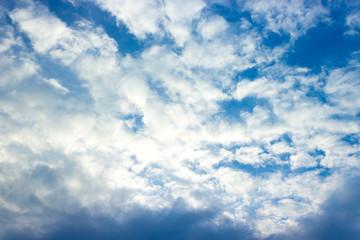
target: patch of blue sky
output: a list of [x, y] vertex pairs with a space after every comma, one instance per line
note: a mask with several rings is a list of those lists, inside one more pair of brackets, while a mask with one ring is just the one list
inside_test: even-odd
[[248, 21], [252, 23], [253, 22], [251, 16], [250, 12], [246, 11], [240, 11], [240, 9], [237, 2], [235, 1], [224, 1], [223, 3], [219, 2], [217, 2], [213, 3], [209, 2], [206, 10], [213, 14], [216, 14], [223, 17], [226, 21], [231, 23], [234, 22], [240, 22], [242, 18], [244, 18], [248, 20]]
[[[26, 51], [30, 51], [29, 52], [33, 51], [33, 47], [31, 41], [27, 35], [28, 34], [26, 34], [18, 28], [17, 24], [14, 23], [9, 16], [8, 13], [6, 14], [3, 15], [5, 16], [0, 16], [0, 24], [9, 25], [13, 27], [14, 34], [16, 37], [20, 37], [22, 41]], [[15, 45], [11, 47], [11, 52], [12, 50], [15, 55], [19, 55], [24, 54], [20, 52], [24, 50], [23, 46], [17, 45]], [[0, 32], [0, 39], [4, 36], [2, 32]]]
[[21, 7], [25, 7], [27, 4], [26, 2], [20, 1], [6, 0], [2, 0], [0, 3], [1, 6], [5, 8], [3, 9], [9, 10], [7, 11], [12, 11], [13, 9]]
[[71, 26], [75, 24], [78, 20], [86, 19], [98, 26], [102, 27], [107, 35], [112, 38], [117, 42], [117, 46], [119, 53], [123, 55], [128, 54], [136, 55], [142, 52], [145, 48], [151, 41], [141, 41], [138, 39], [131, 33], [129, 31], [125, 24], [116, 21], [115, 17], [106, 11], [102, 10], [94, 3], [90, 1], [85, 4], [71, 4], [70, 1], [54, 0], [49, 1], [45, 0], [40, 0], [41, 3], [48, 7], [49, 11], [56, 15], [59, 18], [68, 25]]
[[272, 109], [271, 105], [267, 99], [265, 98], [258, 98], [253, 96], [249, 96], [247, 97], [246, 97], [240, 101], [234, 99], [228, 100], [223, 101], [219, 103], [223, 112], [225, 118], [232, 122], [235, 121], [243, 122], [243, 120], [241, 117], [241, 113], [243, 112], [247, 112], [252, 113], [255, 107], [258, 106], [271, 110]]
[[186, 161], [185, 164], [186, 167], [190, 170], [198, 174], [202, 175], [206, 174], [206, 170], [205, 172], [203, 169], [202, 170], [198, 161]]
[[350, 114], [345, 114], [337, 113], [339, 114], [334, 114], [330, 115], [330, 118], [333, 119], [343, 121], [349, 121], [349, 122], [351, 121], [360, 122], [360, 113], [359, 113], [356, 115], [355, 116]]
[[360, 135], [355, 133], [351, 133], [353, 134], [349, 134], [342, 138], [341, 140], [349, 144], [354, 146], [355, 145], [359, 145], [360, 141]]
[[48, 56], [40, 56], [42, 57], [37, 56], [37, 61], [41, 68], [41, 75], [48, 79], [55, 79], [64, 87], [68, 89], [70, 94], [79, 99], [84, 103], [91, 104], [94, 102], [88, 88], [83, 85], [84, 83], [71, 68], [60, 63], [52, 58]]
[[229, 161], [225, 160], [213, 166], [215, 170], [216, 169], [223, 167], [242, 171], [250, 174], [254, 176], [265, 176], [263, 175], [267, 173], [280, 172], [288, 172], [290, 168], [288, 163], [280, 164], [270, 163], [272, 164], [246, 164], [235, 160]]
[[182, 47], [175, 46], [170, 49], [177, 55], [180, 56], [182, 56], [184, 48]]
[[[285, 197], [276, 197], [272, 199], [268, 200], [272, 202], [272, 204], [277, 205], [281, 204], [281, 201], [286, 199], [290, 199], [295, 201], [298, 202], [306, 203], [310, 201], [309, 200], [303, 197], [297, 196], [293, 194], [291, 194]], [[282, 220], [280, 221], [289, 219], [288, 217], [284, 217], [280, 219]]]
[[257, 67], [252, 67], [240, 72], [237, 72], [234, 78], [234, 80], [238, 81], [244, 79], [252, 80], [256, 79], [259, 75], [259, 71]]
[[229, 146], [222, 144], [206, 144], [199, 150], [212, 150], [210, 151], [214, 154], [218, 154], [222, 148], [233, 153], [236, 152], [234, 151], [243, 145], [234, 144], [228, 145]]
[[323, 150], [319, 149], [315, 149], [314, 151], [308, 152], [310, 156], [315, 157], [324, 157], [326, 154]]
[[144, 128], [143, 115], [137, 114], [123, 114], [119, 112], [114, 116], [117, 118], [125, 121], [128, 128], [132, 130], [133, 132], [137, 132], [142, 129]]
[[[193, 23], [194, 31], [191, 36], [191, 40], [198, 41], [200, 46], [202, 42], [196, 37], [196, 24], [209, 16], [214, 14], [222, 16], [230, 26], [225, 34], [221, 35], [221, 41], [234, 43], [240, 38], [236, 31], [249, 31], [250, 34], [263, 37], [263, 41], [255, 42], [261, 44], [257, 49], [263, 50], [265, 45], [265, 51], [275, 47], [290, 47], [289, 52], [284, 58], [275, 60], [273, 63], [267, 63], [259, 64], [251, 68], [238, 72], [231, 72], [233, 68], [228, 68], [220, 70], [224, 73], [233, 78], [231, 89], [235, 86], [237, 82], [243, 79], [252, 81], [260, 77], [266, 76], [271, 81], [285, 81], [287, 71], [283, 71], [284, 64], [281, 60], [286, 60], [288, 64], [296, 66], [307, 67], [315, 71], [322, 71], [327, 72], [327, 67], [334, 68], [341, 66], [351, 57], [351, 53], [359, 49], [359, 46], [355, 46], [355, 41], [360, 40], [359, 36], [350, 36], [344, 33], [346, 32], [344, 9], [337, 11], [332, 10], [331, 16], [334, 20], [332, 23], [328, 22], [324, 22], [309, 31], [307, 35], [303, 36], [293, 42], [290, 41], [290, 37], [285, 33], [281, 33], [269, 32], [266, 19], [263, 19], [256, 22], [252, 21], [250, 13], [239, 8], [243, 1], [231, 1], [215, 3], [208, 0], [208, 5], [202, 13], [201, 19], [197, 18]], [[328, 154], [332, 154], [331, 151], [318, 149], [311, 151], [312, 146], [306, 145], [307, 152], [314, 161], [313, 167], [304, 167], [294, 168], [291, 157], [294, 152], [303, 151], [305, 146], [298, 146], [292, 140], [291, 132], [299, 134], [300, 130], [305, 130], [304, 135], [298, 135], [298, 137], [313, 137], [312, 133], [306, 133], [306, 129], [302, 129], [297, 126], [294, 129], [288, 128], [289, 133], [281, 136], [275, 134], [270, 144], [282, 143], [278, 146], [288, 146], [292, 149], [290, 153], [275, 154], [272, 147], [267, 140], [250, 140], [250, 143], [244, 144], [233, 142], [229, 143], [226, 141], [229, 145], [220, 144], [206, 145], [206, 140], [205, 138], [203, 148], [212, 157], [217, 157], [218, 164], [212, 166], [217, 169], [222, 168], [226, 168], [241, 172], [246, 172], [256, 178], [267, 178], [274, 173], [279, 173], [283, 175], [284, 180], [289, 177], [304, 175], [309, 172], [316, 173], [319, 178], [326, 178], [338, 170], [341, 174], [345, 175], [346, 171], [339, 167], [339, 169], [334, 168], [330, 169], [321, 165], [321, 160]], [[117, 42], [119, 51], [119, 55], [124, 55], [129, 54], [133, 56], [141, 53], [147, 47], [155, 43], [161, 45], [169, 50], [174, 52], [178, 55], [182, 55], [182, 51], [188, 47], [177, 47], [173, 39], [169, 33], [165, 33], [165, 37], [160, 37], [155, 40], [156, 36], [148, 35], [145, 40], [138, 40], [134, 35], [130, 33], [127, 27], [120, 22], [119, 25], [115, 18], [109, 13], [99, 8], [94, 1], [86, 2], [81, 1], [72, 5], [68, 0], [35, 0], [49, 8], [51, 12], [76, 31], [76, 22], [79, 20], [88, 20], [94, 23], [94, 26], [101, 26], [107, 34]], [[24, 33], [20, 32], [14, 24], [15, 30], [15, 35], [23, 38], [29, 52], [24, 51], [20, 46], [13, 47], [14, 51], [22, 51], [23, 54], [31, 53], [31, 59], [41, 66], [36, 76], [19, 83], [16, 90], [20, 93], [28, 93], [34, 98], [42, 97], [40, 93], [49, 93], [44, 95], [56, 98], [69, 98], [69, 102], [75, 98], [81, 98], [81, 103], [91, 103], [92, 99], [88, 89], [82, 85], [83, 82], [71, 68], [65, 66], [48, 56], [37, 56], [31, 50], [31, 43]], [[75, 176], [79, 173], [79, 181], [81, 181], [83, 175], [78, 172], [81, 168], [75, 169], [72, 167], [63, 167], [67, 163], [56, 165], [65, 157], [56, 152], [62, 149], [45, 152], [38, 156], [28, 148], [24, 149], [20, 146], [13, 151], [19, 153], [26, 152], [29, 160], [35, 159], [37, 165], [33, 167], [29, 168], [28, 175], [23, 171], [25, 180], [35, 180], [50, 185], [60, 184], [60, 180], [70, 175]], [[174, 183], [179, 183], [191, 191], [191, 185], [196, 185], [196, 182], [191, 182], [191, 178], [187, 176], [183, 177], [178, 177], [174, 170], [169, 170], [165, 164], [160, 166], [155, 163], [144, 162], [144, 169], [139, 173], [139, 168], [141, 161], [136, 160], [136, 156], [130, 158], [135, 162], [137, 162], [137, 166], [131, 166], [126, 164], [125, 168], [134, 174], [143, 178], [145, 182], [153, 186], [159, 187], [159, 192], [150, 190], [151, 194], [145, 190], [146, 194], [161, 195], [159, 199], [168, 197], [170, 200], [177, 201], [171, 197], [176, 196], [182, 196], [175, 187], [168, 187], [167, 181], [174, 181]], [[212, 117], [211, 121], [207, 118], [205, 121], [216, 124], [216, 119], [242, 123], [246, 120], [242, 118], [241, 113], [247, 113], [242, 116], [247, 116], [258, 112], [253, 109], [260, 107], [267, 110], [272, 114], [271, 99], [262, 98], [258, 95], [250, 93], [250, 96], [238, 101], [234, 99], [220, 102], [218, 102], [221, 111], [217, 114], [207, 113]], [[306, 101], [317, 102], [313, 105], [319, 106], [319, 102], [329, 105], [329, 108], [340, 114], [331, 116], [342, 124], [351, 123], [359, 123], [360, 117], [360, 113], [355, 113], [352, 115], [347, 115], [341, 114], [341, 109], [337, 108], [336, 99], [333, 106], [322, 88], [326, 85], [325, 79], [323, 83], [317, 81], [312, 85], [308, 83], [303, 84], [300, 78], [291, 90], [280, 90], [280, 95], [287, 94], [291, 94], [290, 91], [295, 89]], [[164, 86], [160, 80], [158, 81], [148, 76], [146, 83], [154, 95], [150, 96], [151, 99], [160, 99], [165, 103], [170, 103], [177, 100], [180, 105], [182, 99], [181, 92], [177, 92], [177, 89], [171, 89]], [[121, 113], [112, 115], [120, 119], [128, 128], [128, 132], [140, 132], [145, 137], [153, 137], [146, 131], [142, 131], [144, 128], [143, 115], [139, 113], [131, 114], [124, 114]], [[358, 133], [350, 133], [346, 131], [336, 135], [339, 145], [347, 145], [347, 149], [352, 149], [345, 153], [353, 159], [359, 159], [360, 154], [358, 148], [360, 138]], [[219, 74], [219, 69], [208, 69], [200, 67], [195, 67], [188, 70], [201, 79], [211, 82], [216, 88], [221, 89], [225, 93], [228, 89], [224, 89], [221, 84], [221, 78], [216, 78]], [[278, 201], [282, 200], [281, 196], [274, 196], [275, 200], [250, 195], [251, 204], [249, 208], [255, 209], [251, 217], [246, 219], [247, 221], [258, 220], [258, 216], [255, 210], [263, 208], [261, 201], [273, 201], [276, 205]], [[36, 79], [40, 74], [42, 78], [49, 79], [54, 78], [63, 86], [70, 91], [65, 94], [53, 94], [57, 90], [52, 86]], [[206, 174], [197, 159], [182, 159], [183, 166], [198, 174]], [[255, 147], [259, 158], [251, 164], [247, 164], [252, 161], [251, 154], [247, 155], [245, 161], [242, 162], [242, 156], [234, 157], [235, 154], [241, 152], [243, 147]], [[115, 95], [111, 90], [107, 94], [98, 100], [100, 106], [103, 102], [110, 103], [112, 98], [117, 100], [119, 96]], [[132, 191], [130, 183], [129, 190], [119, 189], [106, 195], [114, 198], [116, 202], [124, 195], [121, 191]], [[231, 203], [224, 201], [224, 205], [230, 208], [235, 205], [247, 208], [247, 206], [242, 204], [243, 199], [240, 197]], [[306, 202], [313, 206], [312, 198], [306, 199], [299, 199], [292, 187], [291, 191], [294, 195], [286, 197], [301, 202]], [[281, 218], [280, 221], [292, 222], [299, 220], [293, 218], [293, 212], [289, 212], [288, 216]], [[250, 29], [242, 29], [240, 26], [241, 22], [245, 19], [251, 23]], [[0, 95], [9, 96], [9, 99], [16, 101], [15, 97], [10, 96], [10, 91], [7, 92], [0, 89]], [[5, 0], [6, 9], [12, 9], [11, 5], [15, 5], [15, 1]], [[7, 121], [12, 120], [8, 114], [0, 112], [0, 116]], [[193, 83], [193, 79], [184, 74], [178, 77]], [[120, 212], [124, 210], [116, 207], [105, 210], [109, 212]], [[93, 237], [88, 234], [88, 228], [80, 238], [84, 237], [93, 238], [100, 237], [100, 235]], [[216, 196], [218, 192], [205, 192], [205, 189], [203, 195], [210, 196]], [[222, 181], [213, 174], [209, 181], [217, 182]], [[62, 111], [61, 106], [55, 105], [51, 105], [48, 109], [59, 108], [59, 116]], [[142, 226], [140, 225], [140, 229], [154, 229], [154, 225]], [[226, 150], [230, 152], [231, 157], [224, 157], [222, 150]], [[211, 239], [240, 239], [228, 237], [218, 238], [209, 235]], [[176, 228], [176, 232], [182, 233], [184, 224]], [[222, 195], [219, 195], [219, 205], [214, 207], [223, 207], [222, 202]], [[261, 127], [272, 127], [267, 124], [273, 120], [268, 120], [268, 122], [264, 122]], [[170, 231], [174, 231], [168, 222], [164, 221], [166, 229], [169, 226]], [[218, 190], [223, 191], [224, 196], [229, 196], [224, 187]], [[313, 72], [300, 74], [310, 78]], [[192, 219], [190, 214], [190, 217], [180, 218], [185, 222]], [[102, 152], [93, 157], [102, 159]], [[133, 230], [132, 226], [139, 226], [139, 224], [125, 225]], [[13, 24], [9, 18], [6, 18], [6, 24]], [[49, 186], [49, 189], [61, 189], [57, 186]], [[94, 192], [95, 198], [104, 192]], [[109, 166], [104, 162], [97, 162], [105, 167]], [[5, 164], [0, 164], [0, 171], [3, 171]], [[193, 147], [189, 145], [183, 145], [184, 149]], [[276, 214], [270, 218], [278, 221]], [[115, 145], [109, 145], [109, 149], [115, 149]], [[96, 184], [99, 180], [98, 177], [93, 177]], [[331, 41], [326, 43], [326, 47], [322, 45], [325, 40]], [[173, 70], [172, 74], [178, 74], [178, 70]], [[201, 220], [198, 225], [208, 222]], [[23, 196], [20, 188], [18, 196]], [[91, 131], [87, 136], [94, 136]], [[47, 162], [55, 167], [48, 167]], [[78, 220], [86, 219], [85, 215]], [[143, 187], [139, 182], [139, 188], [143, 189]], [[288, 208], [280, 209], [287, 212]], [[139, 229], [133, 231], [142, 233]], [[230, 95], [231, 91], [227, 91], [226, 94]], [[157, 146], [163, 150], [168, 151], [162, 147]], [[78, 162], [75, 155], [74, 162]], [[20, 129], [19, 133], [26, 132]], [[41, 203], [40, 196], [37, 202]], [[202, 239], [209, 239], [209, 237], [199, 238]], [[113, 198], [110, 203], [104, 206], [112, 204]], [[310, 0], [306, 4], [312, 4]], [[248, 33], [242, 32], [240, 33], [245, 35]], [[192, 193], [195, 199], [197, 195]], [[36, 194], [32, 194], [35, 200]], [[90, 175], [86, 177], [91, 180]], [[291, 48], [294, 42], [294, 49]], [[7, 127], [0, 127], [1, 130]], [[89, 155], [96, 151], [89, 152]], [[337, 98], [336, 93], [333, 98]], [[112, 113], [120, 110], [116, 109]], [[24, 126], [23, 130], [28, 130]], [[18, 162], [19, 167], [22, 162]], [[319, 196], [323, 193], [319, 191]], [[109, 228], [104, 228], [106, 232]], [[33, 209], [32, 205], [28, 208]], [[150, 223], [153, 219], [149, 218]], [[90, 231], [94, 228], [89, 227]], [[140, 60], [135, 57], [134, 60]], [[298, 70], [293, 69], [295, 73]], [[297, 104], [291, 102], [288, 104]], [[257, 194], [263, 194], [259, 191]], [[296, 111], [297, 107], [292, 110]], [[98, 206], [102, 205], [101, 201]], [[85, 109], [89, 105], [85, 105]], [[33, 132], [29, 131], [33, 136]], [[279, 211], [281, 215], [283, 211]], [[300, 189], [299, 192], [304, 191]], [[90, 211], [94, 210], [89, 208]]]
[[150, 91], [151, 89], [153, 93], [154, 93], [163, 101], [169, 103], [173, 101], [172, 97], [169, 95], [168, 90], [166, 87], [164, 87], [160, 81], [155, 81], [150, 78], [148, 78], [147, 83], [149, 87]]
[[344, 66], [351, 56], [351, 53], [360, 50], [360, 35], [347, 36], [345, 33], [346, 32], [345, 19], [345, 15], [346, 9], [338, 9], [332, 11], [331, 15], [332, 23], [322, 22], [315, 27], [309, 30], [307, 34], [301, 37], [295, 41], [294, 45], [287, 54], [286, 59], [287, 64], [294, 66], [307, 67], [311, 69], [315, 72], [320, 72], [323, 65], [329, 68], [340, 67]]
[[278, 33], [266, 29], [266, 21], [253, 21], [252, 17], [250, 12], [246, 10], [239, 7], [239, 1], [226, 1], [222, 4], [216, 3], [210, 5], [209, 9], [212, 13], [217, 14], [223, 17], [229, 24], [234, 26], [232, 30], [236, 32], [237, 30], [242, 32], [245, 30], [240, 30], [238, 23], [245, 19], [252, 25], [248, 26], [260, 33], [263, 37], [263, 45], [267, 47], [272, 48], [282, 45], [289, 42], [290, 38], [289, 34], [282, 31]]
[[262, 106], [269, 106], [269, 102], [264, 98], [260, 98], [249, 96], [250, 97], [246, 97], [240, 101], [234, 100], [235, 99], [223, 101], [221, 104], [226, 112], [228, 116], [233, 116], [235, 117], [239, 115], [239, 113], [245, 111], [245, 112], [249, 112], [251, 113], [255, 107], [259, 105]]
[[346, 156], [350, 157], [353, 157], [358, 159], [360, 156], [360, 151], [358, 151], [356, 152], [350, 153]]
[[307, 89], [306, 93], [306, 97], [314, 98], [322, 103], [327, 103], [327, 96], [323, 89], [314, 87], [315, 86], [311, 86]]
[[[264, 149], [266, 148], [259, 143], [245, 144], [241, 144], [234, 142], [228, 145], [220, 144], [205, 144], [199, 149], [209, 151], [214, 155], [220, 155], [222, 150], [225, 150], [232, 153], [233, 154], [235, 154], [237, 150], [243, 147], [248, 147], [252, 145], [256, 145], [258, 147], [263, 149], [264, 153], [269, 153]], [[229, 161], [229, 159], [223, 159], [219, 162], [225, 161]]]
[[308, 172], [314, 171], [318, 171], [317, 176], [322, 177], [320, 178], [325, 178], [332, 175], [335, 170], [335, 169], [322, 166], [319, 163], [317, 166], [313, 167], [303, 167], [297, 168], [293, 170], [288, 169], [285, 173], [285, 175], [302, 174]]
[[[22, 55], [30, 53], [34, 53], [32, 56], [33, 58], [40, 67], [39, 72], [43, 78], [48, 79], [55, 79], [64, 87], [69, 90], [69, 94], [79, 99], [84, 103], [90, 104], [94, 102], [93, 101], [88, 89], [82, 85], [83, 83], [73, 71], [68, 67], [55, 60], [49, 56], [45, 55], [41, 55], [36, 54], [33, 50], [32, 44], [30, 40], [27, 35], [22, 32], [20, 32], [16, 25], [13, 25], [15, 37], [20, 37], [24, 45], [15, 45], [11, 47], [11, 51], [13, 55], [19, 56], [20, 60]], [[10, 19], [8, 24], [12, 24]]]
[[266, 177], [267, 175], [272, 173], [281, 172], [284, 177], [288, 177], [292, 175], [296, 175], [301, 174], [308, 172], [314, 171], [318, 171], [318, 176], [323, 178], [331, 175], [334, 170], [329, 168], [324, 167], [319, 164], [314, 167], [302, 167], [294, 169], [291, 169], [290, 165], [287, 161], [280, 163], [268, 162], [261, 164], [246, 164], [235, 160], [229, 161], [226, 160], [214, 165], [214, 169], [218, 169], [222, 167], [242, 171], [250, 174], [254, 176]]
[[286, 133], [284, 134], [277, 139], [271, 141], [270, 144], [274, 144], [280, 142], [284, 142], [288, 144], [290, 146], [292, 146], [292, 141], [291, 137], [289, 133]]
[[[333, 171], [329, 168], [323, 167], [320, 163], [321, 159], [325, 156], [325, 152], [316, 148], [314, 151], [308, 152], [311, 157], [317, 157], [317, 165], [313, 167], [300, 167], [292, 170], [289, 162], [291, 154], [289, 153], [283, 153], [273, 156], [261, 163], [255, 162], [253, 164], [247, 163], [242, 163], [236, 160], [225, 159], [212, 166], [216, 169], [218, 169], [221, 167], [229, 168], [246, 172], [254, 176], [260, 176], [264, 175], [263, 177], [270, 173], [280, 172], [286, 177], [296, 174], [302, 174], [306, 172], [313, 171], [318, 171], [318, 177], [326, 177], [331, 175]], [[242, 146], [233, 146], [229, 148], [223, 147], [227, 150], [233, 153]], [[265, 148], [263, 153], [269, 153]], [[280, 138], [286, 138], [289, 136], [284, 135], [284, 136]]]
[[[218, 2], [212, 3], [210, 2], [207, 6], [202, 12], [208, 15], [217, 15], [223, 17], [227, 23], [229, 27], [228, 32], [234, 34], [234, 36], [244, 33], [248, 33], [250, 29], [251, 30], [255, 30], [261, 32], [265, 25], [261, 23], [255, 22], [253, 20], [250, 12], [246, 10], [239, 7], [239, 1], [226, 1], [222, 2]], [[248, 29], [241, 28], [241, 23], [249, 22]]]
[[137, 175], [144, 177], [148, 177], [148, 181], [149, 181], [154, 185], [164, 187], [165, 183], [166, 183], [166, 179], [160, 174], [158, 174], [154, 173], [154, 169], [157, 170], [162, 169], [157, 166], [148, 166], [150, 167], [146, 167]]
[[269, 32], [268, 31], [263, 39], [263, 44], [268, 47], [273, 48], [281, 45], [290, 41], [290, 35], [283, 32], [277, 33], [270, 31]]

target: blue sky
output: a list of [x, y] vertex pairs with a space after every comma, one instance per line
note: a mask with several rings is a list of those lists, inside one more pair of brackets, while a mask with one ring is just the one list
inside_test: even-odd
[[270, 1], [140, 0], [136, 1], [84, 0], [5, 0], [0, 5], [0, 239], [152, 239], [360, 239], [360, 193], [358, 189], [360, 169], [360, 1], [316, 1], [286, 0]]

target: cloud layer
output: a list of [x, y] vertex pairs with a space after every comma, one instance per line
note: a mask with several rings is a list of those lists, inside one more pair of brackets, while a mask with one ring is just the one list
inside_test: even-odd
[[[162, 239], [298, 239], [290, 234], [310, 239], [323, 239], [344, 234], [353, 240], [360, 235], [357, 221], [344, 230], [345, 226], [356, 217], [358, 194], [349, 192], [359, 174], [359, 153], [360, 73], [357, 16], [358, 5], [300, 1], [239, 1], [235, 3], [216, 1], [140, 1], [135, 4], [131, 1], [34, 1], [4, 2], [0, 9], [0, 122], [0, 212], [3, 217], [0, 234], [4, 239], [29, 238], [38, 239], [91, 238]], [[336, 197], [338, 193], [349, 198]]]

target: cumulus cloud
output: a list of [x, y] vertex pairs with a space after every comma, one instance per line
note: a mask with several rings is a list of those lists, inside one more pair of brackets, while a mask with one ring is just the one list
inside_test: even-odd
[[[0, 160], [0, 210], [3, 217], [0, 232], [2, 238], [55, 239], [81, 237], [142, 239], [146, 237], [180, 239], [282, 239], [289, 232], [311, 237], [329, 229], [327, 224], [317, 232], [307, 225], [306, 218], [318, 224], [328, 206], [353, 205], [333, 198], [349, 175], [357, 176], [359, 172], [359, 81], [359, 60], [356, 52], [344, 60], [344, 65], [329, 67], [325, 64], [318, 72], [306, 66], [293, 66], [285, 60], [298, 38], [319, 24], [330, 24], [330, 9], [322, 4], [297, 1], [282, 1], [271, 4], [260, 2], [236, 2], [237, 21], [229, 21], [228, 5], [216, 2], [194, 1], [140, 1], [136, 4], [130, 1], [99, 1], [93, 6], [108, 12], [126, 25], [128, 31], [145, 46], [139, 53], [123, 55], [118, 52], [120, 42], [110, 37], [109, 30], [90, 18], [78, 18], [71, 23], [61, 14], [38, 2], [24, 1], [21, 5], [8, 6], [0, 28], [0, 119], [1, 123]], [[270, 31], [279, 35], [288, 34], [292, 37], [273, 47], [264, 43]], [[346, 234], [357, 236], [356, 223]], [[347, 219], [333, 223], [340, 227]], [[357, 195], [350, 195], [351, 200], [359, 199]]]
[[236, 226], [231, 224], [231, 221], [225, 219], [225, 224], [217, 225], [212, 225], [208, 223], [216, 218], [216, 211], [211, 210], [197, 211], [191, 211], [175, 205], [173, 208], [157, 212], [151, 212], [146, 209], [139, 209], [135, 212], [131, 213], [131, 217], [121, 224], [105, 216], [94, 216], [85, 211], [81, 211], [77, 213], [62, 215], [61, 220], [56, 227], [54, 232], [46, 235], [34, 236], [32, 232], [23, 231], [21, 232], [8, 232], [4, 239], [11, 239], [24, 237], [28, 239], [61, 239], [68, 238], [105, 239], [122, 238], [138, 240], [151, 238], [154, 239], [214, 239], [255, 239], [254, 235], [251, 230], [244, 226], [240, 225]]
[[183, 46], [190, 37], [192, 29], [192, 22], [198, 18], [199, 18], [201, 11], [205, 6], [205, 4], [202, 0], [190, 1], [140, 1], [135, 5], [130, 1], [124, 1], [120, 4], [115, 1], [106, 1], [98, 0], [97, 2], [101, 7], [110, 12], [120, 21], [124, 22], [128, 27], [130, 31], [140, 38], [145, 38], [149, 35], [162, 38], [169, 33], [179, 46]]
[[321, 207], [321, 213], [318, 215], [311, 215], [302, 219], [300, 231], [295, 231], [282, 235], [276, 235], [269, 238], [270, 239], [337, 239], [341, 238], [352, 239], [356, 239], [360, 237], [359, 218], [359, 204], [357, 200], [359, 199], [359, 192], [355, 186], [358, 184], [359, 179], [356, 177], [348, 179], [341, 189], [337, 190]]
[[211, 40], [216, 36], [220, 34], [225, 31], [228, 27], [226, 20], [219, 16], [217, 16], [210, 18], [211, 19], [201, 21], [198, 25], [198, 30], [203, 38], [207, 40]]
[[106, 10], [111, 12], [119, 21], [123, 21], [128, 27], [130, 31], [140, 38], [145, 38], [147, 34], [162, 35], [158, 32], [160, 32], [160, 26], [162, 16], [161, 12], [162, 10], [160, 1], [139, 1], [135, 6], [130, 0], [128, 1], [116, 2], [118, 1], [106, 1], [98, 0], [97, 2], [100, 6]]
[[[176, 202], [171, 208], [154, 211], [139, 208], [127, 215], [132, 216], [121, 223], [105, 215], [94, 215], [85, 210], [66, 214], [52, 211], [48, 212], [52, 217], [57, 216], [59, 220], [56, 224], [49, 222], [48, 227], [51, 231], [40, 233], [24, 228], [19, 231], [12, 229], [8, 230], [2, 239], [16, 239], [20, 238], [33, 239], [62, 239], [66, 238], [107, 239], [121, 238], [141, 240], [150, 238], [159, 239], [167, 238], [176, 239], [265, 239], [271, 240], [290, 239], [336, 239], [345, 237], [349, 239], [358, 239], [360, 232], [359, 228], [358, 203], [357, 178], [352, 178], [346, 182], [342, 189], [335, 192], [321, 207], [321, 213], [317, 215], [310, 215], [300, 219], [300, 227], [284, 233], [275, 234], [262, 238], [244, 224], [237, 224], [227, 217], [219, 215], [219, 209], [211, 209], [194, 211], [186, 208], [181, 201]], [[289, 211], [295, 203], [293, 200], [280, 200], [276, 208], [265, 207], [261, 214], [272, 215], [272, 211], [280, 211], [279, 221], [288, 221]], [[6, 211], [2, 210], [3, 216], [11, 217]], [[266, 227], [267, 222], [262, 222], [262, 224]], [[295, 207], [302, 208], [301, 204]]]

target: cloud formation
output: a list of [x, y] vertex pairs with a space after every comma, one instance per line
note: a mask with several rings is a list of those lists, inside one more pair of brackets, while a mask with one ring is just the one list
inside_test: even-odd
[[[131, 1], [35, 1], [3, 2], [0, 11], [0, 122], [0, 210], [2, 217], [0, 236], [5, 239], [61, 239], [65, 238], [110, 239], [115, 236], [131, 239], [273, 239], [330, 238], [341, 233], [354, 240], [358, 235], [358, 223], [347, 224], [357, 217], [349, 209], [357, 209], [358, 194], [349, 192], [359, 174], [359, 115], [360, 109], [359, 52], [355, 5], [350, 6], [321, 2], [295, 1], [255, 2], [189, 1], [139, 1], [136, 5]], [[120, 41], [117, 34], [126, 36], [130, 43]], [[134, 45], [139, 46], [136, 51], [131, 51]], [[316, 56], [308, 63], [309, 56]], [[347, 200], [336, 195], [348, 196]]]

